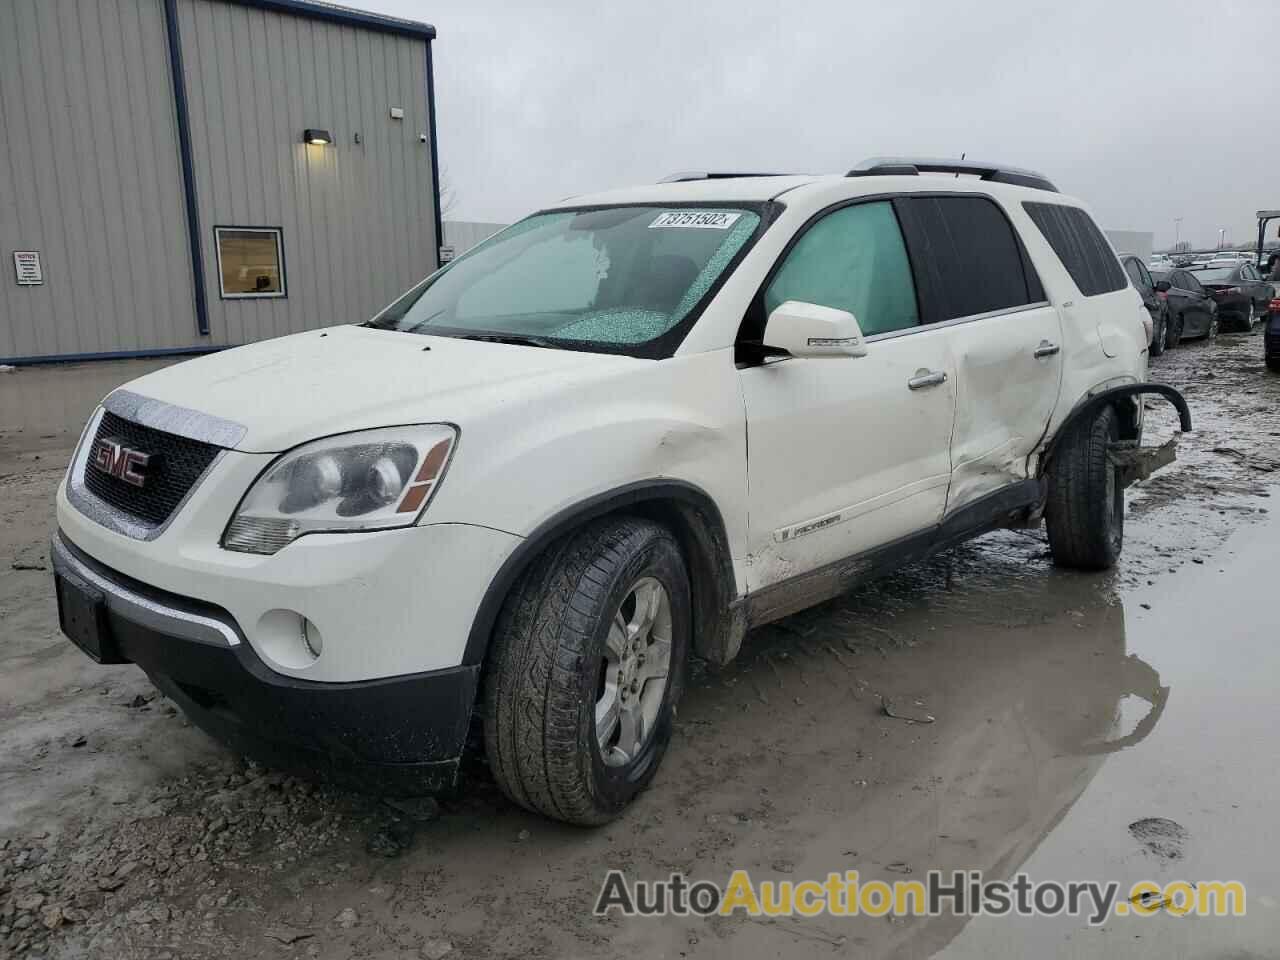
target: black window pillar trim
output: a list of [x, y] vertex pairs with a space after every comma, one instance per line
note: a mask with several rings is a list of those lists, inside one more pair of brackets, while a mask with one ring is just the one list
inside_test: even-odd
[[425, 44], [426, 92], [428, 116], [428, 130], [432, 183], [435, 232], [435, 249], [433, 257], [435, 269], [439, 269], [443, 264], [441, 260], [441, 248], [444, 243], [439, 167], [433, 55], [431, 38], [427, 38]]
[[164, 4], [169, 64], [173, 89], [185, 203], [189, 247], [192, 266], [193, 294], [198, 334], [207, 337], [210, 332], [202, 247], [191, 140], [191, 131], [176, 0], [164, 0]]

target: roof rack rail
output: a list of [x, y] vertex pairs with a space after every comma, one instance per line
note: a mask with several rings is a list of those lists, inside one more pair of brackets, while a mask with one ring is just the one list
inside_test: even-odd
[[686, 182], [703, 180], [790, 176], [791, 174], [771, 172], [687, 171], [674, 173], [661, 179], [658, 183], [669, 183]]
[[862, 161], [847, 173], [848, 177], [865, 176], [912, 176], [922, 173], [950, 173], [976, 176], [983, 180], [1026, 187], [1058, 193], [1056, 186], [1043, 175], [1034, 171], [1004, 165], [971, 160], [957, 160], [930, 158], [890, 157], [877, 157]]

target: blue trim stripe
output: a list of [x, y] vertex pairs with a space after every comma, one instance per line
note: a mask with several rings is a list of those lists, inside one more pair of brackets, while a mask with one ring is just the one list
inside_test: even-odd
[[428, 39], [426, 45], [426, 70], [428, 122], [430, 156], [432, 181], [435, 234], [435, 249], [433, 259], [437, 270], [442, 266], [440, 259], [440, 249], [444, 242], [443, 233], [437, 138], [436, 110], [432, 44]]
[[192, 347], [147, 349], [110, 352], [26, 356], [7, 358], [0, 357], [0, 365], [26, 365], [132, 359], [206, 354], [229, 348], [222, 346], [196, 346]]
[[386, 16], [325, 3], [314, 3], [303, 0], [223, 0], [236, 4], [323, 21], [361, 27], [382, 32], [428, 40], [434, 39], [437, 35], [434, 26], [425, 23]]
[[210, 333], [200, 225], [192, 150], [190, 122], [182, 55], [176, 0], [164, 0], [164, 6], [171, 77], [174, 94], [180, 158], [182, 170], [190, 255], [192, 263], [193, 292], [198, 334], [205, 336]]

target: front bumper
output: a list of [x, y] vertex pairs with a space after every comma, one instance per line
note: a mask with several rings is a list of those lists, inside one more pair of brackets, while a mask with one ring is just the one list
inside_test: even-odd
[[103, 596], [105, 603], [104, 661], [135, 663], [204, 730], [233, 749], [271, 764], [369, 790], [403, 793], [439, 792], [452, 786], [464, 746], [479, 675], [479, 666], [463, 666], [402, 676], [345, 683], [317, 682], [283, 675], [268, 668], [244, 639], [232, 616], [216, 606], [148, 587], [100, 564], [76, 548], [59, 532], [54, 538], [51, 554], [55, 575]]
[[[223, 550], [219, 540], [243, 493], [273, 457], [225, 450], [165, 528], [151, 539], [136, 539], [99, 522], [68, 499], [66, 482], [57, 496], [57, 525], [64, 538], [94, 560], [124, 576], [172, 594], [212, 604], [228, 613], [258, 657], [275, 673], [329, 684], [430, 672], [462, 665], [473, 621], [491, 581], [522, 538], [492, 528], [460, 523], [427, 524], [391, 530], [305, 535], [269, 557]], [[303, 617], [319, 640], [320, 656], [312, 658], [298, 638]]]

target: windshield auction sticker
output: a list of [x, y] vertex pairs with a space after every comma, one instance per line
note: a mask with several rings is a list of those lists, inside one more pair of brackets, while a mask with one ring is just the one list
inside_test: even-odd
[[661, 213], [649, 224], [649, 228], [685, 228], [726, 230], [730, 228], [742, 214], [735, 212], [707, 210], [702, 211], [689, 210], [685, 211], [672, 211]]

